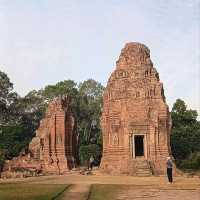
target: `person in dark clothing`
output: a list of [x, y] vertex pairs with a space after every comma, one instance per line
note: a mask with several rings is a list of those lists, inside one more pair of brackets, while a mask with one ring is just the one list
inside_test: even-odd
[[169, 183], [172, 183], [173, 181], [172, 171], [173, 167], [173, 163], [171, 158], [169, 157], [167, 157], [167, 164], [166, 162], [167, 168], [167, 174]]
[[93, 168], [94, 161], [94, 157], [92, 155], [89, 160], [90, 166], [91, 171]]

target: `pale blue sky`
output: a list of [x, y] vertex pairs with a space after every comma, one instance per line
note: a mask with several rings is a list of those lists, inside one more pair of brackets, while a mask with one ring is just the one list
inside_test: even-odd
[[190, 107], [196, 109], [200, 112], [200, 0], [99, 0], [7, 0], [0, 0], [0, 69], [8, 74], [14, 84], [16, 91], [22, 95], [33, 89], [38, 89], [43, 87], [48, 84], [52, 84], [65, 79], [71, 79], [79, 82], [89, 78], [93, 78], [105, 85], [110, 74], [114, 70], [116, 61], [122, 48], [126, 42], [135, 41], [146, 44], [151, 49], [151, 58], [160, 75], [161, 80], [164, 84], [166, 98], [170, 106], [175, 102], [176, 98], [183, 98]]

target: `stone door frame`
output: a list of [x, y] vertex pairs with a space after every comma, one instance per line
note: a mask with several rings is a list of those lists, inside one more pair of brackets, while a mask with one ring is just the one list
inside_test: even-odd
[[144, 150], [144, 157], [141, 158], [145, 158], [143, 159], [147, 160], [147, 134], [145, 133], [139, 133], [135, 132], [137, 133], [132, 133], [131, 136], [131, 145], [130, 149], [131, 151], [131, 155], [132, 159], [137, 159], [137, 157], [135, 155], [135, 136], [143, 136], [143, 142], [144, 148], [143, 146]]

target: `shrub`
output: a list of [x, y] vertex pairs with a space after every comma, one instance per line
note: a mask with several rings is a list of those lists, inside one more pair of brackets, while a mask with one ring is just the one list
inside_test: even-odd
[[79, 153], [79, 157], [82, 165], [83, 164], [84, 164], [88, 162], [91, 156], [93, 156], [95, 160], [99, 161], [101, 153], [101, 149], [98, 145], [94, 144], [88, 144], [90, 145], [80, 146]]
[[196, 152], [198, 153], [192, 153], [188, 159], [186, 160], [181, 160], [177, 161], [177, 166], [183, 169], [200, 169], [200, 152]]

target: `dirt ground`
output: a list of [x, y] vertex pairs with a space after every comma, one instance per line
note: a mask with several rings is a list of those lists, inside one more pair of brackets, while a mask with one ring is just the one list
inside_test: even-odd
[[64, 175], [44, 176], [36, 177], [22, 178], [12, 179], [0, 179], [0, 183], [7, 183], [24, 182], [34, 184], [40, 183], [47, 184], [51, 183], [52, 184], [114, 184], [139, 186], [143, 186], [153, 188], [166, 188], [187, 189], [200, 189], [200, 178], [198, 177], [192, 177], [190, 178], [182, 176], [180, 177], [174, 177], [174, 181], [173, 184], [168, 184], [167, 179], [165, 176], [161, 176], [157, 177], [154, 176], [150, 177], [142, 177], [124, 176], [120, 176], [98, 175], [80, 175], [76, 173], [70, 173], [66, 175]]
[[155, 189], [138, 189], [132, 190], [132, 189], [127, 191], [127, 190], [123, 192], [118, 194], [116, 200], [142, 199], [155, 200], [195, 200], [200, 200], [200, 191], [196, 190], [172, 190], [167, 189], [163, 190]]
[[10, 179], [4, 180], [0, 179], [0, 183], [16, 183], [25, 182], [28, 184], [60, 184], [73, 185], [71, 193], [65, 193], [66, 198], [71, 195], [73, 196], [73, 199], [76, 199], [76, 193], [78, 198], [84, 188], [84, 193], [89, 193], [90, 186], [94, 184], [108, 184], [112, 185], [114, 184], [125, 185], [130, 186], [126, 189], [121, 191], [117, 194], [116, 200], [142, 199], [155, 200], [159, 199], [162, 200], [195, 200], [200, 200], [200, 178], [198, 177], [189, 178], [184, 176], [180, 177], [175, 177], [173, 184], [168, 184], [166, 176], [156, 177], [144, 177], [122, 176], [118, 176], [96, 175], [80, 175], [76, 173], [70, 173], [66, 175], [35, 177], [16, 179]]

